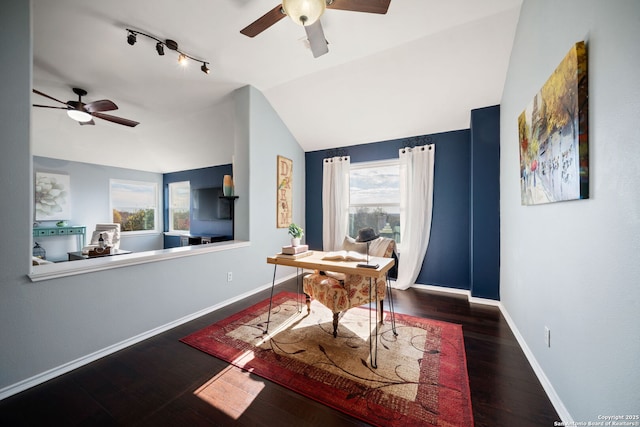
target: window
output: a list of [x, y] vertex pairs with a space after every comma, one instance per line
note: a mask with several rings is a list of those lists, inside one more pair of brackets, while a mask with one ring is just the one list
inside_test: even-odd
[[400, 199], [399, 176], [399, 161], [394, 159], [389, 161], [358, 163], [352, 163], [350, 169], [350, 184], [349, 235], [354, 237], [358, 235], [358, 230], [364, 227], [371, 227], [382, 236], [392, 238], [400, 244]]
[[168, 211], [169, 231], [190, 231], [190, 182], [188, 181], [168, 183]]
[[113, 179], [110, 182], [110, 189], [111, 209], [114, 223], [120, 223], [122, 232], [128, 232], [151, 231], [156, 230], [156, 225], [158, 198], [157, 184], [152, 182], [146, 182], [128, 181]]

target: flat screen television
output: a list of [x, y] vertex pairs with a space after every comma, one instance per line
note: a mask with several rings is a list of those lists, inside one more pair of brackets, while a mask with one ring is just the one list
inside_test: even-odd
[[222, 198], [223, 194], [222, 187], [213, 187], [209, 188], [192, 189], [191, 195], [192, 211], [194, 220], [204, 221], [227, 220], [231, 219], [230, 214], [230, 203], [228, 199]]

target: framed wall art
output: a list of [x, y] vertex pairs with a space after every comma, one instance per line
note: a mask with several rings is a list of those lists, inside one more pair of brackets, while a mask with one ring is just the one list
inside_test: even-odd
[[528, 106], [518, 118], [520, 162], [521, 204], [530, 205], [589, 198], [588, 119], [588, 91], [587, 56], [585, 43], [581, 41], [575, 44]]
[[44, 172], [36, 172], [34, 186], [34, 198], [35, 221], [58, 220], [67, 220], [71, 218], [70, 209], [71, 205], [70, 200], [70, 175]]
[[277, 156], [277, 228], [288, 228], [292, 221], [293, 206], [292, 193], [293, 164], [291, 160], [282, 156]]

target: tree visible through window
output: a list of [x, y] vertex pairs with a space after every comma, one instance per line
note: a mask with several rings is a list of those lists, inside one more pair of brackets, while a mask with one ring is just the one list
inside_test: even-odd
[[190, 182], [188, 181], [168, 183], [169, 211], [169, 231], [190, 231]]
[[113, 223], [120, 223], [122, 232], [143, 231], [151, 231], [156, 229], [156, 216], [158, 200], [157, 193], [157, 184], [152, 182], [146, 182], [128, 181], [112, 179], [110, 182], [110, 190], [112, 217]]
[[349, 236], [356, 237], [360, 228], [371, 227], [382, 236], [392, 238], [400, 244], [400, 200], [399, 177], [399, 160], [391, 160], [378, 162], [352, 163], [350, 169], [350, 197], [349, 220]]

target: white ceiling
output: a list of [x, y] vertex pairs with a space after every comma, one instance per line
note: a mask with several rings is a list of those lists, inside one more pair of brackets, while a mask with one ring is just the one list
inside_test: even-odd
[[[253, 39], [242, 35], [238, 31], [277, 5], [277, 0], [120, 0], [98, 1], [74, 0], [33, 0], [34, 54], [33, 81], [37, 89], [63, 101], [76, 99], [70, 88], [79, 86], [90, 92], [83, 100], [111, 99], [120, 107], [112, 114], [141, 122], [135, 129], [96, 119], [96, 126], [79, 126], [61, 111], [33, 108], [33, 153], [37, 155], [160, 172], [188, 169], [231, 162], [233, 134], [229, 124], [233, 122], [229, 93], [245, 85], [252, 85], [264, 94], [305, 151], [310, 151], [467, 128], [471, 109], [499, 104], [522, 0], [392, 0], [387, 15], [327, 10], [321, 19], [330, 53], [315, 59], [304, 43], [304, 30], [286, 18]], [[191, 62], [186, 69], [177, 66], [177, 55], [167, 49], [164, 57], [157, 56], [154, 41], [140, 36], [134, 47], [126, 43], [126, 27], [178, 43], [181, 51], [209, 62], [210, 75], [201, 72], [199, 63]], [[33, 103], [57, 105], [41, 96], [33, 95]]]

